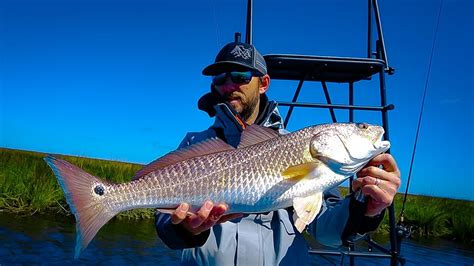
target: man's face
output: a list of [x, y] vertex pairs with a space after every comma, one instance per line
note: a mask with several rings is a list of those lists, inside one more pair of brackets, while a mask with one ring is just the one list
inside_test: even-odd
[[249, 83], [242, 83], [238, 84], [233, 82], [228, 74], [224, 84], [220, 85], [214, 85], [216, 89], [227, 102], [241, 115], [244, 120], [248, 120], [248, 119], [254, 112], [259, 105], [261, 86], [260, 78], [253, 75]]

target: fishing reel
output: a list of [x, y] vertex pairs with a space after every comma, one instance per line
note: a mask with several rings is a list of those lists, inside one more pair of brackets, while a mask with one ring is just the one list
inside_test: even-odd
[[413, 226], [411, 225], [406, 225], [404, 222], [404, 218], [405, 217], [401, 216], [399, 221], [396, 226], [396, 232], [398, 239], [409, 239], [412, 234], [413, 230]]

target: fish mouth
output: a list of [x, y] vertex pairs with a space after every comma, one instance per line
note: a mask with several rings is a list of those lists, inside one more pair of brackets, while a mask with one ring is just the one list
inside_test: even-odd
[[390, 148], [390, 142], [388, 141], [382, 140], [382, 136], [380, 136], [373, 144], [374, 149], [380, 151], [384, 152]]

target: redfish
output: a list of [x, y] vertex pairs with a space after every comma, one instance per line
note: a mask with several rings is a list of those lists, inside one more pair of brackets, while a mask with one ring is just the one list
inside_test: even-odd
[[195, 211], [208, 199], [216, 203], [226, 203], [229, 207], [227, 213], [256, 213], [265, 212], [294, 206], [295, 226], [299, 232], [314, 220], [320, 209], [322, 202], [322, 192], [338, 185], [357, 172], [375, 156], [388, 150], [391, 143], [382, 140], [384, 132], [383, 127], [361, 123], [334, 123], [308, 127], [288, 134], [281, 135], [274, 130], [254, 125], [249, 126], [242, 132], [240, 144], [236, 149], [217, 138], [212, 139], [169, 153], [146, 166], [136, 174], [132, 182], [117, 184], [104, 181], [63, 160], [49, 156], [44, 159], [52, 169], [65, 195], [70, 208], [76, 219], [76, 242], [75, 259], [79, 256], [103, 225], [120, 212], [138, 208], [157, 208], [164, 212], [172, 212], [181, 202], [188, 202]]

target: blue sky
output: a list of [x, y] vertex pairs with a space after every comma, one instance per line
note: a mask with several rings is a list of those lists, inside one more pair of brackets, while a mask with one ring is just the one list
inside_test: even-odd
[[[66, 1], [0, 0], [0, 147], [56, 153], [141, 163], [146, 163], [176, 148], [186, 132], [204, 130], [212, 121], [196, 107], [198, 98], [209, 90], [210, 78], [201, 75], [202, 68], [211, 63], [220, 47], [233, 40], [234, 31], [244, 32], [246, 1], [151, 1], [74, 0]], [[444, 0], [434, 53], [425, 107], [409, 193], [474, 200], [473, 119], [473, 41], [472, 32], [474, 3], [469, 0]], [[397, 74], [387, 77], [387, 99], [397, 107], [389, 114], [392, 151], [401, 169], [403, 184], [400, 191], [405, 189], [423, 92], [427, 75], [440, 1], [433, 0], [381, 1], [380, 8], [389, 62]], [[365, 0], [343, 1], [286, 1], [254, 0], [254, 43], [262, 54], [297, 54], [364, 57], [366, 52], [366, 20], [367, 4]], [[311, 124], [330, 122], [328, 110], [296, 109], [288, 129], [295, 130]], [[377, 80], [373, 79], [355, 84], [356, 105], [379, 104]], [[297, 82], [272, 80], [269, 95], [273, 99], [290, 101]], [[300, 97], [301, 101], [325, 102], [320, 83], [305, 83]], [[328, 84], [334, 103], [347, 103], [346, 85]], [[356, 120], [381, 124], [379, 115], [356, 112]], [[347, 119], [347, 112], [336, 112], [340, 121]], [[282, 106], [281, 110], [284, 115], [287, 109]]]

